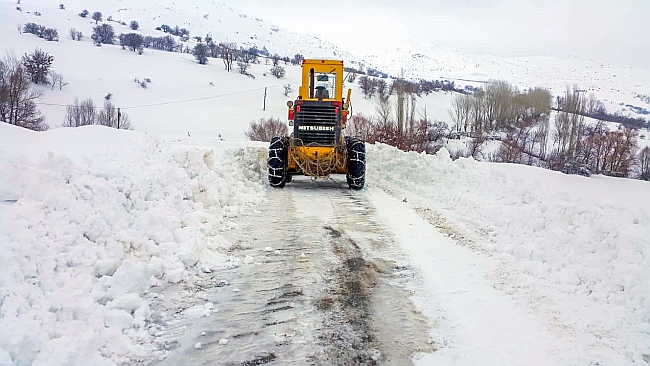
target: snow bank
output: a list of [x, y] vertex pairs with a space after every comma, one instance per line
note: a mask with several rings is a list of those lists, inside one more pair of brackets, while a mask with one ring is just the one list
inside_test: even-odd
[[575, 333], [585, 333], [594, 343], [604, 343], [636, 360], [641, 360], [644, 354], [650, 354], [650, 232], [650, 183], [638, 181], [603, 177], [584, 178], [521, 165], [481, 163], [468, 158], [452, 161], [444, 148], [435, 156], [402, 152], [386, 145], [367, 145], [368, 173], [367, 184], [383, 189], [418, 206], [440, 213], [463, 232], [470, 233], [480, 247], [505, 262], [512, 273], [495, 280], [506, 281], [512, 277], [508, 290], [517, 292], [552, 319], [558, 317], [558, 325]]
[[104, 365], [123, 364], [156, 356], [156, 350], [149, 342], [146, 320], [150, 314], [148, 303], [141, 295], [152, 285], [185, 280], [191, 267], [206, 271], [215, 271], [226, 260], [215, 250], [227, 243], [218, 234], [231, 218], [264, 199], [264, 160], [256, 149], [219, 150], [176, 148], [174, 152], [141, 134], [94, 126], [37, 133], [0, 123], [0, 212], [2, 218], [0, 229], [0, 341], [0, 363], [20, 365]]

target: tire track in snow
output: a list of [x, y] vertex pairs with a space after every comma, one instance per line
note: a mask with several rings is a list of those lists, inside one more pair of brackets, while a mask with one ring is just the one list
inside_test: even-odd
[[[166, 289], [153, 309], [155, 313], [178, 314], [159, 318], [160, 328], [164, 329], [158, 344], [171, 350], [168, 357], [158, 365], [255, 365], [264, 364], [301, 365], [305, 364], [324, 365], [409, 365], [415, 352], [430, 352], [435, 348], [428, 338], [429, 322], [408, 299], [410, 293], [406, 288], [416, 274], [407, 266], [396, 263], [400, 254], [395, 252], [390, 234], [374, 221], [374, 211], [362, 195], [351, 193], [340, 181], [314, 181], [298, 178], [282, 190], [268, 190], [268, 203], [246, 218], [238, 220], [240, 229], [230, 234], [232, 245], [227, 254], [239, 259], [238, 263], [216, 274], [199, 274], [200, 280], [192, 285]], [[187, 317], [188, 310], [179, 310], [212, 301], [216, 312], [197, 318]], [[221, 339], [228, 339], [228, 344], [220, 344]]]

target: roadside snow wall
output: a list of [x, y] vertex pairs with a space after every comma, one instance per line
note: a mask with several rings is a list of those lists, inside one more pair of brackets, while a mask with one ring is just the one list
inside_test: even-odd
[[590, 178], [573, 176], [529, 166], [478, 162], [470, 158], [452, 161], [444, 147], [436, 156], [413, 153], [405, 153], [386, 145], [367, 145], [368, 170], [366, 182], [369, 188], [380, 188], [422, 209], [429, 209], [433, 214], [442, 216], [461, 232], [467, 233], [477, 247], [502, 262], [509, 273], [495, 273], [494, 283], [506, 291], [518, 293], [520, 298], [547, 315], [560, 328], [588, 334], [595, 343], [604, 342], [637, 362], [650, 353], [650, 182], [595, 176]]
[[216, 250], [227, 245], [218, 232], [228, 224], [228, 218], [236, 216], [264, 199], [264, 161], [259, 149], [238, 148], [218, 150], [175, 147], [174, 151], [138, 133], [95, 126], [54, 130], [43, 133], [36, 133], [5, 124], [0, 124], [0, 283], [0, 365], [101, 365], [130, 364], [155, 357], [158, 349], [150, 343], [146, 320], [150, 314], [148, 304], [141, 296], [150, 286], [167, 282], [178, 282], [188, 277], [188, 269], [216, 271], [227, 259]]

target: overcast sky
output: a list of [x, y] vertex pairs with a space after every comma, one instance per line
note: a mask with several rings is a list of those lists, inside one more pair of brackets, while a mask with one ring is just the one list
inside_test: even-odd
[[377, 50], [386, 47], [397, 47], [407, 45], [441, 45], [473, 52], [507, 56], [548, 55], [574, 55], [650, 68], [650, 0], [391, 0], [336, 0], [308, 1], [286, 0], [223, 0], [235, 7], [294, 31], [302, 31], [328, 40], [352, 52]]

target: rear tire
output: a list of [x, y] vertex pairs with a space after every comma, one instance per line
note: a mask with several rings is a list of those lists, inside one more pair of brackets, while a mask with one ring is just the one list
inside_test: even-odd
[[271, 186], [276, 188], [280, 188], [284, 187], [287, 181], [287, 171], [288, 141], [288, 137], [272, 137], [269, 147], [268, 170], [268, 179]]
[[355, 137], [347, 136], [345, 138], [347, 153], [347, 171], [346, 178], [350, 189], [359, 190], [363, 188], [365, 184], [365, 144], [362, 140]]

